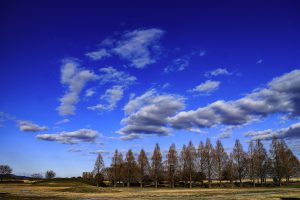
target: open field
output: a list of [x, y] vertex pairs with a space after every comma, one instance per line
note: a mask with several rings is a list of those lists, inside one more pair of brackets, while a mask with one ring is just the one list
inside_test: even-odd
[[224, 200], [235, 199], [271, 199], [300, 198], [300, 185], [295, 185], [287, 187], [276, 188], [272, 187], [268, 188], [233, 188], [235, 189], [227, 188], [221, 189], [215, 188], [211, 189], [199, 188], [188, 189], [182, 188], [175, 189], [161, 188], [157, 189], [153, 188], [147, 188], [143, 189], [137, 188], [98, 188], [94, 186], [87, 185], [83, 183], [74, 181], [69, 181], [57, 182], [53, 181], [51, 182], [40, 183], [34, 184], [30, 183], [18, 184], [0, 184], [0, 199], [8, 199], [12, 200], [19, 199], [25, 200], [38, 199], [72, 200], [74, 199], [81, 200], [90, 200], [119, 199], [121, 200], [126, 199], [135, 200], [142, 199], [146, 200], [165, 199], [170, 199], [174, 200], [179, 199], [188, 199], [192, 200], [197, 199], [220, 199]]

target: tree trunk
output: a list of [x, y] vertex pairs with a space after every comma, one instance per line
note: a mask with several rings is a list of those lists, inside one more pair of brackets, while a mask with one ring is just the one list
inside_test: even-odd
[[192, 175], [190, 173], [189, 182], [189, 188], [192, 188]]
[[127, 182], [127, 187], [130, 187], [130, 182]]

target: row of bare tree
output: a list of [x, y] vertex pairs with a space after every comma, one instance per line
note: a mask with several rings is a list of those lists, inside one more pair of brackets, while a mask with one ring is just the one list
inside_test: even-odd
[[228, 155], [219, 139], [216, 143], [214, 147], [208, 138], [205, 143], [201, 142], [197, 149], [191, 141], [178, 152], [174, 144], [171, 145], [164, 161], [158, 144], [156, 144], [149, 163], [149, 160], [146, 153], [143, 148], [135, 158], [134, 154], [130, 148], [125, 157], [117, 150], [115, 150], [110, 167], [105, 168], [101, 154], [99, 154], [95, 165], [94, 173], [102, 180], [107, 179], [115, 186], [119, 184], [127, 184], [128, 188], [132, 184], [138, 183], [142, 188], [146, 183], [152, 183], [157, 187], [160, 182], [168, 182], [173, 189], [177, 183], [181, 183], [191, 188], [194, 183], [203, 183], [206, 179], [210, 188], [212, 184], [212, 180], [218, 180], [220, 187], [223, 180], [227, 180], [232, 184], [237, 180], [241, 187], [244, 179], [249, 179], [255, 188], [255, 183], [264, 184], [267, 178], [272, 178], [276, 184], [281, 185], [283, 178], [289, 183], [290, 177], [300, 176], [300, 164], [298, 159], [288, 147], [284, 140], [273, 138], [268, 154], [261, 140], [250, 141], [248, 151], [244, 150], [242, 145], [239, 140], [236, 140], [232, 152]]

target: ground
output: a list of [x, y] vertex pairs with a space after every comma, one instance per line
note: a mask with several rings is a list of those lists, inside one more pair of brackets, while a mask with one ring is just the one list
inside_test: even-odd
[[32, 183], [24, 183], [18, 184], [14, 183], [6, 184], [0, 184], [0, 200], [4, 199], [11, 200], [30, 200], [35, 199], [40, 200], [44, 199], [65, 200], [111, 200], [109, 199], [118, 200], [122, 200], [126, 199], [135, 200], [141, 199], [145, 200], [168, 199], [176, 200], [183, 199], [187, 199], [191, 200], [198, 199], [218, 199], [222, 200], [237, 199], [245, 200], [250, 199], [276, 199], [278, 200], [283, 199], [300, 198], [300, 185], [295, 185], [282, 187], [248, 188], [212, 188], [214, 189], [196, 188], [191, 189], [183, 188], [172, 189], [166, 188], [161, 188], [157, 189], [153, 188], [147, 188], [141, 189], [137, 187], [135, 188], [99, 188], [76, 181], [50, 181], [52, 182]]

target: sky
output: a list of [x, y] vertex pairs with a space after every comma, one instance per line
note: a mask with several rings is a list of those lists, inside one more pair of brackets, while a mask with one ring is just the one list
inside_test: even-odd
[[0, 152], [0, 163], [12, 166], [14, 174], [27, 175], [35, 173], [43, 173], [49, 169], [53, 170], [61, 177], [80, 176], [83, 171], [91, 171], [98, 152], [103, 155], [106, 166], [110, 164], [112, 154], [116, 148], [124, 153], [130, 148], [137, 154], [143, 147], [150, 157], [156, 143], [159, 143], [164, 156], [172, 142], [179, 149], [190, 141], [197, 147], [200, 142], [209, 138], [213, 144], [220, 138], [227, 152], [231, 151], [236, 139], [241, 141], [246, 152], [249, 140], [262, 139], [267, 149], [273, 135], [285, 139], [292, 150], [300, 159], [300, 3], [296, 1], [174, 1], [170, 2], [152, 1], [28, 1], [12, 1], [1, 1], [0, 10], [0, 135], [1, 139]]

